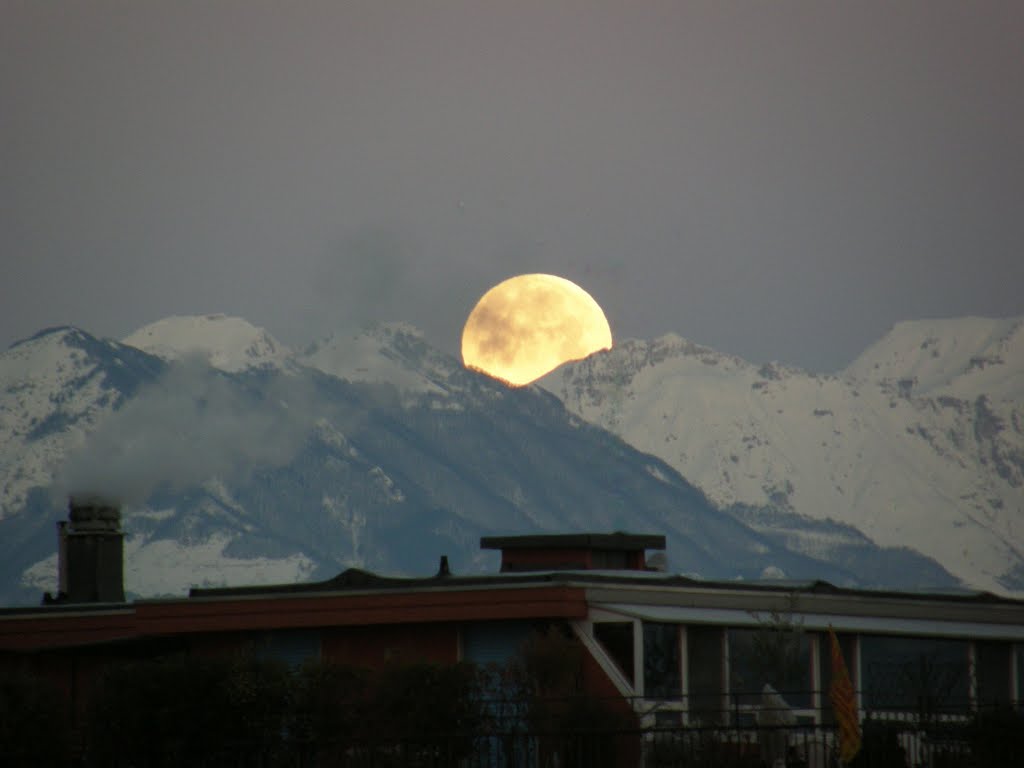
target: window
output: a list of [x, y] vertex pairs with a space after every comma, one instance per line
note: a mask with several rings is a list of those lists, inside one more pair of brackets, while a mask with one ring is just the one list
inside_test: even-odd
[[633, 622], [594, 622], [594, 636], [600, 644], [616, 664], [622, 673], [630, 683], [634, 684], [634, 653]]
[[1024, 645], [1015, 645], [1016, 663], [1016, 698], [1018, 706], [1024, 703]]
[[689, 688], [688, 707], [691, 719], [706, 724], [713, 724], [721, 722], [723, 707], [724, 684], [723, 677], [723, 630], [716, 627], [688, 626], [686, 630], [687, 634], [688, 684]]
[[305, 661], [319, 659], [321, 650], [321, 638], [319, 630], [276, 630], [266, 632], [257, 637], [253, 644], [253, 650], [258, 658], [271, 659], [283, 662], [290, 668], [295, 669], [301, 666]]
[[977, 642], [975, 648], [976, 654], [977, 700], [979, 709], [991, 708], [1008, 705], [1012, 700], [1012, 647], [1009, 643], [989, 642]]
[[682, 690], [679, 625], [672, 624], [644, 622], [643, 627], [644, 661], [644, 697], [654, 699], [677, 699], [681, 697]]
[[800, 629], [787, 626], [767, 625], [756, 629], [728, 629], [730, 690], [739, 705], [756, 706], [760, 704], [764, 687], [769, 684], [791, 708], [808, 709], [812, 706], [813, 686], [810, 637]]
[[465, 661], [473, 662], [483, 667], [490, 665], [503, 666], [509, 663], [517, 654], [520, 648], [529, 637], [534, 628], [531, 623], [519, 621], [494, 621], [467, 625], [462, 632], [462, 656]]
[[864, 704], [867, 709], [909, 711], [925, 716], [949, 712], [967, 711], [969, 703], [968, 643], [960, 640], [870, 636], [864, 636], [861, 641], [861, 653], [863, 668]]
[[629, 564], [627, 551], [609, 550], [598, 550], [591, 553], [592, 567], [598, 569], [627, 569]]

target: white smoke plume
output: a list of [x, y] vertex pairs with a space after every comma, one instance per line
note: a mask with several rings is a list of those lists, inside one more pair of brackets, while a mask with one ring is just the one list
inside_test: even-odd
[[131, 504], [144, 502], [157, 489], [180, 489], [195, 486], [214, 477], [227, 482], [245, 477], [253, 468], [283, 466], [300, 450], [313, 423], [310, 393], [297, 377], [278, 375], [259, 389], [249, 388], [211, 368], [202, 357], [192, 357], [170, 364], [166, 372], [123, 407], [103, 421], [79, 449], [71, 454], [58, 474], [53, 490], [61, 496], [94, 496]]

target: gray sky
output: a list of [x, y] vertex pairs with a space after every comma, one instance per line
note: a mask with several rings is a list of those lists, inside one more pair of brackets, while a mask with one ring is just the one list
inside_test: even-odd
[[503, 278], [529, 270], [556, 273], [580, 283], [604, 307], [616, 338], [653, 336], [670, 331], [755, 361], [779, 360], [817, 370], [839, 369], [896, 320], [938, 316], [1024, 314], [1024, 3], [616, 2], [545, 0], [430, 2], [99, 2], [0, 0], [0, 348], [47, 325], [70, 323], [115, 338], [166, 315], [217, 312], [240, 315], [297, 346], [367, 320], [406, 320], [447, 351], [457, 352], [461, 326], [480, 294]]

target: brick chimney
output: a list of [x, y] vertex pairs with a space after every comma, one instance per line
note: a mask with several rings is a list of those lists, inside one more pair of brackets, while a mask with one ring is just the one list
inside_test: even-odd
[[44, 596], [44, 603], [60, 602], [67, 603], [109, 603], [124, 602], [123, 573], [123, 534], [120, 528], [120, 510], [116, 504], [96, 497], [72, 497], [69, 501], [68, 520], [57, 523], [58, 539], [58, 595], [54, 598], [48, 594]]

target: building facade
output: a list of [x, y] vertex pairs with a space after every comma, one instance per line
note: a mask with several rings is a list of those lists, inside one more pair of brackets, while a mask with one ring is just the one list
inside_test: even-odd
[[[642, 724], [664, 728], [743, 726], [762, 718], [766, 692], [800, 725], [830, 725], [828, 632], [835, 631], [852, 679], [860, 717], [962, 718], [988, 707], [1020, 707], [1024, 700], [1024, 602], [982, 593], [911, 593], [844, 589], [822, 582], [706, 582], [647, 568], [646, 550], [664, 549], [664, 538], [619, 533], [485, 538], [481, 545], [502, 550], [502, 572], [462, 577], [451, 573], [444, 558], [436, 574], [422, 578], [389, 578], [352, 568], [323, 583], [193, 590], [187, 598], [130, 601], [73, 599], [63, 592], [39, 607], [0, 609], [0, 670], [17, 669], [48, 680], [63, 693], [70, 719], [81, 720], [104, 670], [117, 662], [176, 654], [223, 655], [247, 652], [280, 659], [295, 667], [310, 658], [376, 668], [393, 661], [494, 664], [509, 662], [533, 631], [554, 624], [569, 629], [585, 649], [583, 684], [587, 693], [636, 714]], [[87, 559], [91, 573], [103, 573], [104, 595], [119, 594], [106, 569]], [[114, 532], [106, 518], [98, 533], [110, 539]], [[80, 576], [72, 571], [61, 578], [71, 585]], [[74, 594], [99, 594], [76, 586]]]

